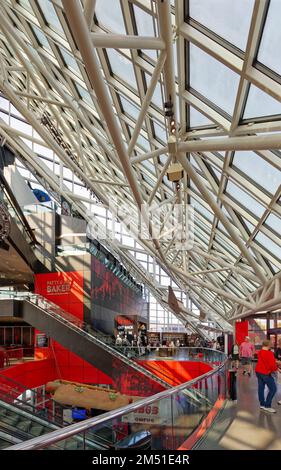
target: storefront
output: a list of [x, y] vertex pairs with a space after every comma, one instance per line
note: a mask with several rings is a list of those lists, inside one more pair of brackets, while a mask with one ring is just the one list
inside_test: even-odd
[[266, 339], [270, 339], [273, 347], [276, 348], [279, 339], [281, 339], [281, 312], [267, 312], [263, 314], [258, 314], [248, 317], [242, 321], [236, 323], [236, 340], [240, 343], [244, 340], [245, 336], [249, 336], [255, 347], [258, 351], [262, 345], [262, 341]]

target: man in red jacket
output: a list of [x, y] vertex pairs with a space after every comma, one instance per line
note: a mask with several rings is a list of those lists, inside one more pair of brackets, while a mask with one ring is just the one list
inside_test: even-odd
[[[256, 373], [258, 381], [258, 395], [260, 403], [260, 408], [264, 411], [271, 413], [276, 413], [275, 409], [271, 407], [273, 397], [276, 393], [277, 389], [275, 379], [272, 375], [272, 373], [276, 372], [278, 368], [277, 365], [276, 360], [272, 351], [270, 351], [270, 340], [264, 340], [262, 344], [262, 349], [258, 353], [258, 360], [256, 368]], [[265, 388], [266, 384], [269, 390], [266, 399], [264, 395]]]

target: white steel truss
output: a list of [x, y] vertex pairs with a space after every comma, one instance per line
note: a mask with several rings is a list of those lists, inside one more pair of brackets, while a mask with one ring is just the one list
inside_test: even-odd
[[[120, 205], [125, 199], [136, 219], [143, 203], [163, 205], [168, 201], [173, 205], [178, 201], [195, 208], [195, 240], [192, 249], [179, 251], [173, 242], [154, 237], [154, 226], [149, 220], [145, 220], [151, 240], [140, 239], [136, 226], [133, 231], [141, 246], [171, 277], [176, 284], [215, 319], [229, 322], [236, 317], [278, 304], [280, 295], [277, 287], [268, 291], [271, 297], [267, 298], [262, 290], [274, 280], [281, 267], [281, 205], [280, 164], [281, 132], [281, 76], [280, 57], [265, 45], [278, 43], [278, 29], [275, 24], [277, 2], [266, 0], [252, 0], [232, 2], [225, 0], [232, 15], [224, 13], [220, 0], [176, 0], [172, 2], [165, 0], [83, 0], [0, 0], [0, 90], [37, 134], [31, 136], [23, 130], [15, 130], [3, 120], [1, 109], [0, 133], [19, 153], [30, 169], [38, 174], [38, 157], [22, 147], [20, 140], [25, 139], [34, 145], [44, 145], [54, 152], [62, 168], [68, 168], [85, 189], [84, 201], [98, 200], [108, 207], [110, 200], [115, 199]], [[47, 186], [68, 198], [83, 212], [83, 197], [77, 199], [75, 192], [63, 190], [63, 175], [54, 188], [50, 182], [58, 177], [50, 172]], [[180, 161], [184, 170], [183, 179], [176, 185], [169, 181], [166, 175], [170, 162]], [[175, 151], [169, 146], [172, 120], [167, 114], [167, 102], [173, 106]], [[129, 248], [114, 243], [110, 248], [129, 258]], [[64, 148], [55, 138], [52, 128], [62, 133]], [[181, 320], [185, 323], [189, 317], [188, 311], [181, 311]], [[143, 281], [153, 290], [156, 286], [143, 276]], [[130, 259], [130, 267], [140, 268], [135, 259]], [[225, 14], [223, 21], [215, 21], [216, 16]], [[156, 290], [155, 295], [163, 303], [162, 294]], [[256, 295], [262, 291], [264, 295], [263, 303]], [[46, 185], [48, 179], [40, 175], [42, 183]], [[212, 19], [209, 10], [214, 7]]]

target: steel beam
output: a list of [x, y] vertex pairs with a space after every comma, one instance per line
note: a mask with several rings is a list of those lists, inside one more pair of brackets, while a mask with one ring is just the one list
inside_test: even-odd
[[166, 59], [166, 51], [161, 51], [160, 55], [156, 65], [148, 88], [145, 95], [141, 108], [139, 115], [136, 122], [128, 148], [128, 153], [130, 157], [136, 144], [136, 143], [145, 118], [153, 96], [154, 91], [160, 77], [161, 72]]
[[208, 190], [191, 164], [188, 160], [183, 154], [179, 153], [177, 157], [180, 162], [187, 173], [197, 187], [207, 203], [209, 204], [213, 211], [224, 226], [234, 242], [239, 248], [244, 257], [245, 257], [254, 270], [256, 274], [262, 282], [266, 281], [264, 274], [253, 257], [245, 246], [243, 242], [237, 235], [231, 224], [225, 215], [216, 202], [212, 194]]
[[92, 33], [91, 36], [94, 46], [97, 48], [131, 49], [146, 50], [165, 50], [165, 43], [161, 38], [153, 37], [137, 36], [127, 35], [96, 33]]
[[202, 152], [207, 151], [211, 152], [215, 151], [242, 150], [256, 150], [281, 149], [281, 136], [272, 134], [273, 135], [255, 136], [232, 137], [226, 138], [214, 139], [199, 141], [194, 141], [196, 140], [180, 143], [178, 145], [178, 152]]

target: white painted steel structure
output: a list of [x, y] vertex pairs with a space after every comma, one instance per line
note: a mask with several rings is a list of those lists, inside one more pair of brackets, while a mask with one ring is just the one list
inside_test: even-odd
[[[157, 240], [112, 241], [109, 247], [152, 292], [165, 308], [166, 289], [157, 284], [155, 269], [165, 272], [184, 301], [190, 299], [223, 329], [229, 329], [232, 318], [250, 313], [281, 308], [279, 272], [281, 265], [281, 172], [281, 57], [279, 53], [281, 1], [277, 0], [106, 0], [0, 0], [0, 88], [2, 95], [0, 134], [7, 144], [15, 149], [21, 161], [31, 173], [25, 177], [37, 179], [57, 199], [62, 194], [80, 214], [102, 203], [106, 208], [113, 198], [121, 203], [126, 200], [136, 218], [141, 204], [155, 202], [159, 204], [181, 202], [195, 207], [195, 245], [191, 250], [178, 251], [173, 242]], [[176, 126], [176, 154], [169, 155], [168, 139], [171, 131], [171, 120], [166, 116], [164, 104], [172, 101]], [[166, 173], [171, 157], [182, 164], [185, 174], [178, 187], [167, 179]], [[71, 153], [62, 148], [41, 120], [45, 112], [71, 149]], [[193, 317], [187, 304], [179, 315], [179, 320], [197, 330], [199, 320]], [[8, 100], [14, 107], [14, 113], [22, 119], [21, 129], [4, 116]], [[147, 256], [146, 266], [136, 257], [137, 252]], [[148, 232], [152, 233], [154, 227], [147, 221]], [[153, 265], [154, 272], [149, 271], [149, 264]]]

